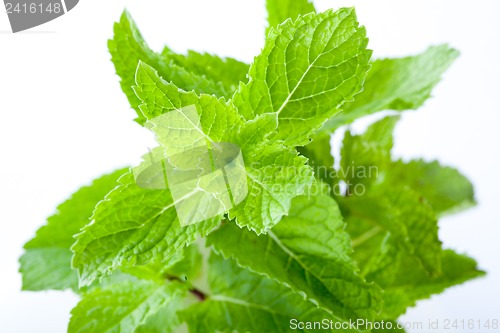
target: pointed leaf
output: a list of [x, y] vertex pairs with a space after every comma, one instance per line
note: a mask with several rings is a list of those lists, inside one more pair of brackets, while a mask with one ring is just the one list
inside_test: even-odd
[[373, 318], [380, 308], [380, 291], [376, 286], [368, 284], [358, 275], [355, 263], [349, 256], [352, 249], [349, 236], [344, 230], [344, 223], [334, 200], [326, 195], [318, 195], [310, 198], [300, 197], [294, 199], [291, 211], [280, 223], [265, 235], [257, 236], [230, 223], [217, 230], [208, 237], [208, 243], [227, 258], [233, 258], [242, 266], [269, 277], [289, 286], [294, 290], [305, 294], [307, 298], [316, 302], [338, 319]]
[[[139, 109], [140, 101], [132, 89], [135, 84], [135, 77], [136, 69], [140, 61], [152, 66], [161, 73], [165, 80], [173, 82], [179, 87], [188, 91], [193, 90], [198, 92], [228, 97], [232, 95], [239, 81], [228, 83], [232, 80], [226, 80], [224, 85], [220, 79], [223, 73], [236, 70], [243, 71], [247, 66], [235, 60], [220, 60], [215, 56], [195, 56], [196, 52], [187, 56], [176, 54], [170, 51], [159, 54], [150, 49], [143, 38], [129, 13], [125, 10], [119, 21], [114, 25], [114, 38], [107, 43], [117, 73], [121, 79], [121, 86], [131, 105], [136, 110], [138, 117], [136, 121], [142, 125], [147, 120]], [[206, 62], [211, 60], [212, 71], [200, 72], [200, 66], [192, 67], [201, 57]]]
[[451, 250], [444, 250], [442, 257], [442, 274], [438, 276], [430, 277], [425, 271], [417, 269], [414, 261], [409, 257], [403, 259], [395, 275], [394, 281], [388, 285], [384, 285], [384, 307], [380, 318], [396, 318], [400, 315], [405, 313], [407, 308], [415, 305], [417, 300], [428, 298], [432, 295], [443, 292], [446, 288], [463, 283], [469, 280], [484, 276], [485, 273], [477, 268], [477, 263], [472, 259], [464, 255], [458, 254]]
[[363, 92], [356, 96], [355, 101], [344, 106], [343, 112], [333, 118], [325, 125], [325, 129], [332, 131], [342, 125], [350, 123], [360, 117], [384, 110], [392, 110], [401, 111], [418, 109], [431, 95], [432, 89], [438, 84], [442, 76], [459, 54], [456, 50], [444, 45], [431, 47], [419, 55], [401, 58], [376, 60], [372, 65], [365, 82]]
[[[177, 65], [187, 69], [191, 72], [209, 78], [215, 82], [220, 82], [228, 93], [231, 94], [236, 91], [240, 82], [246, 82], [249, 65], [232, 58], [222, 58], [206, 53], [200, 53], [195, 51], [189, 50], [186, 55], [180, 55], [173, 52], [166, 47], [162, 53], [162, 54], [165, 59], [173, 59]], [[232, 96], [226, 95], [224, 97], [230, 97]]]
[[74, 237], [89, 221], [96, 204], [110, 191], [118, 185], [117, 179], [127, 171], [122, 169], [96, 179], [91, 185], [83, 187], [71, 196], [72, 197], [58, 207], [56, 214], [48, 218], [47, 224], [39, 229], [35, 237], [24, 245], [25, 252], [20, 259], [20, 269], [23, 279], [23, 290], [47, 290], [52, 289], [61, 290], [70, 288], [74, 290], [78, 290], [78, 279], [77, 272], [71, 268], [71, 258], [72, 254], [70, 248], [74, 241]]
[[[290, 332], [294, 325], [299, 332], [317, 332], [314, 328], [298, 328], [298, 322], [310, 322], [314, 321], [326, 322], [333, 327], [339, 323], [336, 319], [295, 293], [285, 286], [262, 276], [240, 268], [231, 260], [225, 260], [217, 256], [212, 255], [210, 259], [209, 275], [210, 285], [213, 295], [203, 302], [190, 307], [181, 313], [181, 317], [185, 320], [191, 333], [242, 332], [260, 333], [265, 332]], [[337, 332], [337, 330], [325, 328], [324, 332]], [[342, 332], [355, 332], [355, 330], [347, 329]]]
[[141, 265], [153, 262], [163, 262], [171, 259], [186, 246], [194, 242], [198, 237], [207, 235], [219, 222], [218, 217], [202, 222], [182, 227], [179, 223], [175, 209], [169, 190], [152, 190], [140, 188], [135, 182], [133, 176], [129, 173], [120, 179], [120, 186], [109, 193], [104, 200], [97, 206], [92, 218], [92, 222], [83, 229], [72, 248], [74, 254], [72, 264], [78, 271], [80, 275], [80, 285], [88, 285], [97, 278], [108, 274], [119, 266]]
[[[440, 273], [441, 267], [441, 243], [438, 237], [438, 228], [436, 214], [432, 209], [418, 193], [408, 188], [397, 187], [386, 191], [379, 190], [360, 196], [353, 195], [340, 201], [345, 216], [349, 218], [354, 216], [354, 220], [348, 221], [348, 226], [354, 242], [357, 246], [379, 233], [389, 232], [403, 249], [413, 255], [429, 274], [435, 275]], [[357, 219], [365, 220], [366, 224], [360, 224]]]
[[402, 161], [397, 161], [391, 164], [386, 176], [386, 180], [387, 184], [405, 183], [416, 191], [422, 194], [435, 211], [442, 214], [459, 211], [475, 205], [474, 192], [471, 182], [457, 170], [453, 168], [445, 166], [441, 166], [437, 161], [429, 162], [421, 160], [413, 160], [407, 163]]
[[249, 74], [249, 83], [241, 86], [234, 98], [234, 102], [241, 114], [247, 119], [252, 119], [257, 115], [265, 113], [276, 113], [279, 118], [279, 127], [274, 139], [281, 139], [291, 146], [300, 146], [308, 143], [310, 136], [330, 118], [339, 111], [340, 106], [354, 97], [361, 89], [368, 66], [371, 51], [366, 50], [367, 42], [365, 29], [359, 26], [353, 8], [344, 8], [336, 12], [330, 11], [319, 14], [310, 14], [300, 17], [295, 21], [289, 20], [276, 28], [271, 29], [262, 52], [251, 66]]
[[267, 0], [266, 4], [268, 16], [268, 24], [269, 28], [277, 26], [286, 20], [290, 18], [293, 20], [297, 19], [300, 15], [304, 15], [315, 11], [314, 5], [308, 0]]
[[[161, 285], [148, 281], [140, 281], [126, 282], [110, 285], [104, 288], [98, 288], [84, 295], [82, 299], [72, 311], [68, 331], [70, 333], [76, 332], [80, 333], [87, 332], [102, 332], [115, 333], [140, 331], [144, 329], [143, 325], [152, 324], [149, 320], [166, 306], [172, 311], [176, 310], [186, 290], [185, 286], [175, 282]], [[171, 316], [175, 319], [175, 313]]]
[[[310, 185], [313, 180], [312, 170], [306, 165], [306, 159], [299, 156], [295, 150], [285, 147], [280, 141], [270, 142], [267, 137], [276, 129], [276, 116], [272, 114], [265, 114], [246, 122], [239, 115], [233, 105], [213, 96], [203, 95], [198, 96], [192, 92], [186, 92], [179, 90], [176, 86], [161, 79], [153, 68], [144, 64], [140, 64], [136, 75], [137, 83], [136, 92], [143, 102], [140, 107], [148, 119], [176, 110], [193, 105], [196, 107], [200, 120], [200, 127], [206, 140], [213, 142], [228, 142], [236, 144], [241, 150], [247, 175], [248, 194], [245, 199], [230, 211], [230, 217], [235, 218], [238, 224], [260, 233], [264, 232], [279, 222], [282, 216], [288, 213], [291, 201], [295, 197], [304, 193], [305, 188]], [[158, 140], [167, 150], [173, 144], [169, 137], [163, 137]], [[175, 130], [171, 124], [164, 124], [168, 130]]]

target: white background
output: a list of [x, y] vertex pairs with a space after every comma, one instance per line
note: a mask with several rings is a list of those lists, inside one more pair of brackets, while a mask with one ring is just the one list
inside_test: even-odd
[[[263, 45], [265, 14], [263, 1], [247, 0], [106, 1], [82, 0], [76, 8], [59, 19], [24, 33], [11, 34], [6, 14], [0, 12], [0, 145], [1, 149], [0, 182], [0, 331], [8, 333], [27, 332], [57, 333], [65, 331], [71, 308], [78, 300], [69, 292], [21, 293], [17, 259], [21, 255], [23, 243], [32, 237], [35, 231], [54, 210], [55, 206], [80, 186], [103, 173], [133, 163], [151, 141], [147, 132], [132, 121], [134, 115], [121, 91], [107, 52], [106, 41], [112, 34], [112, 24], [127, 6], [150, 45], [158, 51], [164, 43], [181, 52], [189, 48], [230, 56], [250, 62]], [[499, 208], [500, 137], [498, 108], [500, 67], [499, 27], [500, 1], [420, 0], [416, 1], [386, 0], [347, 1], [317, 0], [318, 9], [356, 5], [360, 22], [367, 27], [374, 56], [401, 56], [422, 51], [429, 45], [448, 42], [463, 53], [434, 92], [434, 97], [419, 112], [405, 114], [397, 130], [396, 154], [406, 158], [421, 157], [436, 159], [457, 167], [475, 183], [479, 206], [465, 213], [443, 219], [440, 233], [445, 245], [477, 258], [481, 267], [489, 272], [488, 277], [448, 290], [445, 294], [420, 302], [403, 317], [404, 321], [427, 321], [431, 319], [500, 319]]]

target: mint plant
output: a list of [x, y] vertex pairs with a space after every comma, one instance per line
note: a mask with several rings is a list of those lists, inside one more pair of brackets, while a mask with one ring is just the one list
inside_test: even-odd
[[[136, 122], [149, 130], [153, 118], [191, 106], [198, 112], [201, 131], [216, 142], [227, 142], [238, 146], [245, 162], [248, 192], [244, 200], [226, 211], [198, 223], [181, 226], [170, 188], [150, 189], [139, 186], [130, 167], [101, 177], [72, 195], [25, 246], [25, 253], [20, 259], [24, 290], [74, 290], [82, 299], [72, 311], [68, 332], [173, 332], [187, 327], [190, 332], [282, 332], [299, 331], [362, 332], [405, 331], [395, 323], [408, 307], [447, 288], [484, 275], [473, 259], [443, 247], [438, 237], [438, 218], [475, 205], [472, 185], [458, 170], [422, 160], [403, 161], [392, 156], [393, 132], [401, 111], [418, 109], [430, 96], [430, 92], [459, 53], [446, 45], [432, 47], [421, 54], [404, 58], [372, 60], [365, 28], [359, 25], [353, 7], [317, 13], [307, 0], [267, 0], [269, 25], [264, 47], [251, 66], [234, 59], [191, 51], [181, 55], [166, 47], [159, 54], [148, 47], [128, 12], [124, 12], [108, 45], [123, 90], [137, 115]], [[331, 154], [330, 135], [363, 116], [389, 110], [394, 112], [370, 125], [363, 134], [346, 131], [337, 164]], [[176, 143], [157, 136], [160, 151], [167, 151]], [[178, 123], [165, 124], [164, 131], [180, 131]], [[207, 209], [200, 203], [194, 203], [191, 210]]]

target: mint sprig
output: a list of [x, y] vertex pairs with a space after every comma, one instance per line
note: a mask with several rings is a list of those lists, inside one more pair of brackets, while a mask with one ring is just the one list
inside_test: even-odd
[[[186, 129], [173, 122], [162, 123], [160, 131], [154, 119], [193, 106], [199, 119], [199, 129], [208, 143], [226, 142], [240, 148], [249, 193], [242, 201], [217, 215], [184, 227], [180, 224], [172, 188], [150, 189], [138, 186], [133, 170], [122, 169], [98, 179], [73, 194], [25, 246], [25, 253], [20, 259], [24, 290], [72, 289], [83, 298], [71, 313], [68, 332], [174, 332], [185, 323], [190, 332], [289, 332], [294, 322], [329, 321], [329, 331], [354, 319], [395, 323], [408, 307], [447, 288], [484, 275], [473, 259], [443, 247], [438, 235], [438, 218], [475, 205], [473, 186], [457, 169], [422, 160], [403, 161], [392, 154], [393, 133], [400, 116], [393, 115], [380, 119], [358, 135], [346, 130], [338, 162], [331, 154], [330, 134], [361, 117], [385, 110], [400, 112], [419, 108], [459, 53], [446, 45], [432, 47], [419, 55], [394, 59], [371, 60], [366, 31], [358, 22], [353, 7], [319, 13], [308, 0], [267, 0], [269, 26], [263, 48], [250, 66], [237, 60], [194, 51], [179, 55], [168, 47], [156, 53], [146, 43], [129, 13], [125, 10], [108, 45], [120, 82], [140, 125], [155, 132], [159, 146], [154, 151], [167, 154], [176, 148], [172, 138], [181, 137]], [[200, 201], [187, 208], [195, 211], [209, 208]], [[343, 332], [368, 332], [364, 327], [348, 327]], [[302, 332], [315, 332], [314, 328], [304, 326]], [[137, 169], [146, 170], [146, 161]]]

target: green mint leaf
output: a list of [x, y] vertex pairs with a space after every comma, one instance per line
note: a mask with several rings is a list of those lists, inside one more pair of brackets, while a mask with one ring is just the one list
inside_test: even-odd
[[[103, 288], [97, 288], [84, 295], [82, 299], [72, 311], [68, 329], [68, 333], [79, 332], [117, 332], [144, 332], [144, 325], [156, 325], [148, 320], [165, 307], [169, 307], [171, 311], [175, 311], [186, 292], [185, 286], [175, 282], [157, 285], [155, 282], [138, 280], [133, 282], [125, 282], [118, 284], [112, 284]], [[171, 331], [167, 325], [162, 332]], [[169, 313], [175, 320], [175, 313]]]
[[431, 295], [443, 292], [446, 288], [463, 283], [469, 280], [483, 276], [485, 273], [477, 268], [477, 263], [472, 259], [464, 255], [458, 254], [451, 250], [444, 250], [442, 254], [442, 273], [437, 276], [431, 277], [423, 270], [419, 269], [414, 260], [410, 257], [404, 257], [399, 264], [393, 266], [398, 267], [390, 283], [384, 285], [384, 281], [379, 281], [384, 289], [384, 306], [380, 318], [395, 318], [405, 313], [407, 308], [415, 305], [416, 301], [430, 297]]
[[178, 317], [177, 312], [182, 308], [182, 304], [179, 300], [175, 299], [162, 306], [158, 311], [147, 318], [145, 323], [138, 327], [133, 333], [173, 333], [178, 332], [177, 328], [181, 325], [181, 323]]
[[132, 174], [128, 173], [119, 180], [121, 184], [107, 195], [105, 200], [98, 204], [90, 222], [77, 237], [72, 249], [74, 254], [72, 262], [73, 267], [79, 270], [80, 286], [88, 285], [97, 278], [108, 274], [113, 270], [122, 266], [140, 265], [171, 260], [180, 251], [186, 246], [194, 242], [198, 237], [207, 235], [219, 222], [219, 218], [215, 218], [199, 223], [182, 227], [179, 223], [172, 199], [169, 190], [152, 190], [140, 188], [135, 182]]
[[359, 135], [352, 135], [351, 132], [347, 131], [344, 138], [341, 153], [341, 160], [339, 174], [340, 178], [346, 182], [348, 193], [356, 192], [357, 188], [362, 186], [364, 190], [379, 180], [380, 175], [387, 167], [391, 160], [391, 151], [393, 144], [393, 130], [399, 118], [394, 116], [384, 118], [369, 126], [363, 134]]
[[388, 187], [398, 183], [403, 183], [411, 187], [416, 191], [423, 195], [427, 201], [437, 213], [441, 214], [455, 212], [475, 205], [474, 192], [471, 182], [458, 171], [450, 167], [442, 166], [436, 161], [430, 162], [426, 162], [422, 160], [414, 160], [409, 162], [397, 161], [392, 163], [386, 174], [386, 182]]
[[[136, 78], [137, 84], [135, 89], [137, 94], [143, 102], [140, 107], [144, 114], [149, 119], [184, 107], [195, 106], [200, 119], [200, 126], [206, 139], [211, 142], [229, 142], [238, 145], [241, 150], [245, 165], [247, 176], [248, 194], [245, 200], [229, 211], [230, 215], [240, 226], [244, 226], [260, 234], [268, 230], [277, 223], [288, 211], [293, 198], [304, 193], [305, 188], [310, 185], [313, 180], [312, 170], [306, 165], [306, 159], [298, 155], [296, 151], [286, 147], [279, 141], [271, 141], [267, 138], [277, 126], [277, 119], [275, 114], [264, 114], [246, 122], [241, 117], [232, 104], [208, 95], [197, 95], [193, 92], [185, 92], [177, 88], [174, 84], [165, 82], [153, 68], [142, 63], [138, 67]], [[166, 133], [177, 133], [176, 124], [165, 124], [162, 130]], [[158, 140], [167, 150], [172, 143], [168, 135], [163, 138], [158, 136]]]
[[[371, 61], [364, 27], [359, 25], [353, 7], [317, 13], [310, 0], [266, 0], [269, 25], [264, 47], [251, 66], [236, 60], [193, 51], [180, 55], [166, 46], [160, 54], [150, 49], [129, 14], [125, 10], [108, 45], [123, 90], [138, 117], [136, 121], [155, 133], [159, 146], [144, 155], [140, 165], [108, 175], [75, 193], [25, 247], [25, 253], [20, 259], [24, 290], [72, 289], [83, 298], [73, 311], [68, 332], [105, 332], [166, 333], [183, 330], [181, 321], [185, 321], [190, 332], [316, 332], [320, 329], [332, 332], [405, 332], [401, 329], [352, 327], [351, 321], [395, 325], [398, 317], [417, 301], [484, 274], [473, 259], [442, 248], [438, 235], [437, 217], [475, 204], [472, 184], [458, 171], [434, 162], [393, 160], [393, 131], [399, 117], [387, 117], [373, 124], [362, 134], [345, 133], [340, 161], [334, 161], [330, 147], [331, 132], [359, 118], [384, 110], [402, 111], [421, 107], [459, 52], [443, 44], [412, 57]], [[199, 244], [211, 246], [202, 255]]]
[[[376, 250], [384, 240], [386, 235], [392, 236], [401, 248], [406, 250], [420, 262], [428, 273], [435, 275], [440, 273], [441, 244], [438, 238], [437, 217], [432, 206], [428, 205], [425, 194], [421, 191], [425, 176], [417, 174], [409, 168], [404, 168], [405, 164], [392, 163], [391, 158], [391, 151], [393, 144], [392, 132], [399, 117], [386, 117], [370, 126], [363, 134], [354, 136], [347, 132], [344, 139], [341, 153], [342, 157], [340, 174], [347, 185], [346, 197], [339, 200], [345, 214], [349, 219], [349, 230], [353, 239], [353, 243], [357, 246], [373, 238], [369, 243], [357, 248], [355, 255], [359, 263], [369, 260], [375, 268], [383, 263], [365, 257], [370, 257], [373, 252], [373, 246]], [[395, 173], [397, 164], [400, 168], [399, 174]], [[429, 189], [431, 194], [437, 191]], [[365, 271], [370, 269], [362, 265]]]
[[343, 112], [329, 121], [324, 128], [330, 130], [349, 123], [360, 117], [384, 110], [394, 110], [398, 111], [409, 110], [414, 110], [421, 106], [430, 96], [433, 88], [439, 83], [442, 75], [459, 55], [458, 51], [445, 45], [431, 47], [419, 55], [402, 58], [375, 60], [365, 80], [363, 92], [356, 96], [355, 101], [344, 106]]
[[[120, 271], [112, 274], [111, 276], [106, 278], [109, 282], [114, 282], [114, 278], [121, 273], [124, 273], [140, 279], [156, 281], [158, 283], [162, 283], [167, 279], [185, 281], [191, 281], [195, 279], [200, 275], [202, 266], [202, 259], [198, 245], [195, 243], [185, 247], [182, 251], [177, 252], [175, 255], [165, 262], [153, 262], [143, 265], [139, 265], [120, 267]], [[101, 281], [100, 285], [104, 284]]]
[[268, 16], [268, 24], [269, 28], [277, 26], [286, 20], [290, 18], [293, 20], [297, 19], [300, 15], [304, 15], [315, 11], [314, 5], [308, 0], [267, 0], [266, 4]]
[[38, 230], [35, 237], [24, 245], [25, 252], [20, 259], [20, 270], [23, 279], [22, 290], [47, 290], [51, 289], [62, 290], [70, 288], [74, 290], [78, 290], [78, 279], [77, 272], [71, 269], [71, 253], [70, 248], [74, 241], [73, 236], [78, 233], [89, 221], [96, 204], [111, 190], [118, 185], [116, 180], [127, 171], [122, 169], [94, 180], [91, 185], [83, 187], [57, 208], [57, 213], [47, 219], [47, 224]]
[[371, 51], [366, 50], [367, 42], [365, 29], [358, 24], [354, 9], [348, 8], [335, 11], [329, 11], [319, 14], [310, 14], [300, 17], [295, 21], [289, 20], [276, 28], [271, 29], [262, 52], [250, 67], [248, 84], [241, 84], [234, 98], [234, 102], [241, 114], [247, 119], [252, 119], [257, 115], [267, 113], [277, 113], [279, 120], [279, 127], [274, 139], [283, 140], [290, 146], [298, 146], [307, 144], [311, 135], [329, 119], [338, 112], [341, 105], [350, 100], [360, 91], [367, 71]]
[[336, 171], [334, 168], [334, 159], [331, 152], [331, 144], [330, 146], [331, 135], [324, 133], [319, 133], [314, 136], [313, 137], [311, 142], [307, 146], [297, 147], [299, 153], [308, 159], [308, 163], [313, 169], [316, 177], [320, 179], [330, 186], [335, 187], [338, 182], [338, 176]]
[[[212, 294], [204, 302], [196, 304], [181, 312], [180, 316], [187, 324], [191, 333], [240, 332], [250, 332], [254, 333], [269, 332], [290, 332], [295, 322], [320, 321], [326, 320], [333, 323], [339, 323], [336, 319], [287, 287], [272, 280], [239, 267], [233, 260], [225, 260], [218, 256], [212, 255], [210, 259], [209, 274], [209, 281]], [[314, 332], [318, 330], [305, 328], [298, 331], [305, 332]], [[336, 329], [325, 329], [324, 332], [336, 332]], [[347, 329], [342, 332], [354, 332], [354, 330]]]
[[367, 280], [375, 282], [381, 286], [384, 291], [384, 306], [378, 318], [384, 320], [397, 318], [406, 311], [407, 307], [414, 306], [417, 300], [428, 298], [433, 294], [439, 294], [447, 288], [484, 275], [477, 267], [477, 262], [465, 256], [457, 254], [450, 250], [441, 250], [439, 255], [441, 263], [440, 273], [430, 275], [415, 256], [399, 246], [397, 237], [392, 235], [379, 233], [354, 248], [357, 259], [365, 257], [363, 260], [357, 260], [361, 267]]
[[[372, 237], [367, 239], [362, 243], [352, 242], [356, 245], [354, 253], [358, 263], [363, 272], [363, 276], [369, 281], [376, 281], [380, 286], [385, 286], [393, 282], [395, 278], [395, 274], [399, 268], [400, 259], [404, 257], [412, 258], [414, 256], [399, 245], [396, 237], [387, 232], [372, 235]], [[419, 265], [420, 270], [420, 263], [417, 262], [414, 264]], [[356, 221], [361, 224], [363, 221]], [[352, 230], [352, 227], [348, 229]]]
[[[388, 232], [394, 237], [400, 247], [412, 254], [427, 272], [433, 275], [439, 274], [441, 270], [441, 243], [438, 237], [437, 215], [425, 201], [420, 194], [408, 188], [398, 187], [389, 189], [372, 191], [362, 196], [353, 196], [340, 200], [343, 211], [348, 220], [348, 229], [353, 239], [353, 243], [356, 247], [355, 256], [363, 253], [361, 245], [374, 236]], [[364, 251], [370, 257], [371, 247]], [[366, 223], [359, 223], [361, 219]]]
[[197, 244], [195, 243], [185, 248], [183, 252], [183, 258], [169, 267], [165, 269], [163, 274], [167, 274], [169, 276], [174, 276], [184, 281], [191, 281], [197, 278], [201, 274], [202, 270], [202, 256], [200, 252]]
[[38, 248], [25, 248], [25, 252], [20, 259], [20, 271], [22, 275], [22, 290], [36, 291], [45, 290], [62, 290], [69, 289], [78, 290], [78, 277], [77, 272], [71, 269], [71, 260], [72, 254], [69, 248], [60, 248], [52, 246], [42, 246]]
[[[187, 92], [182, 90], [177, 86], [164, 80], [156, 70], [156, 69], [142, 62], [137, 66], [134, 89], [137, 96], [141, 101], [139, 107], [146, 118], [150, 120], [161, 115], [173, 110], [177, 110], [191, 106], [195, 106], [200, 118], [200, 127], [208, 141], [217, 142], [231, 141], [236, 131], [243, 125], [243, 121], [235, 108], [223, 99], [204, 94], [198, 95], [193, 91]], [[171, 127], [167, 130], [176, 131], [180, 131], [174, 127], [178, 124], [164, 124]], [[171, 142], [161, 142], [164, 137], [157, 137], [164, 146], [168, 147]]]
[[260, 147], [252, 151], [246, 161], [247, 165], [248, 185], [249, 192], [245, 200], [229, 211], [229, 216], [236, 219], [236, 223], [241, 227], [245, 227], [259, 234], [266, 233], [281, 220], [283, 216], [288, 214], [292, 203], [292, 199], [304, 193], [314, 178], [312, 171], [306, 164], [306, 159], [298, 155], [296, 151], [287, 148], [276, 142]]
[[[232, 58], [222, 58], [206, 53], [200, 53], [195, 51], [189, 50], [186, 55], [180, 55], [173, 52], [166, 47], [162, 53], [164, 58], [169, 59], [173, 59], [177, 65], [187, 69], [195, 74], [209, 78], [215, 82], [220, 82], [228, 93], [232, 93], [237, 90], [239, 83], [247, 81], [247, 74], [249, 69], [249, 65]], [[229, 96], [225, 95], [225, 97], [231, 97]]]
[[319, 133], [318, 135], [314, 136], [314, 140], [308, 145], [304, 147], [298, 147], [297, 149], [302, 155], [306, 156], [309, 160], [308, 162], [314, 169], [322, 167], [329, 168], [333, 168], [334, 163], [334, 159], [331, 153], [331, 149], [330, 142], [331, 138], [329, 134]]
[[[455, 169], [442, 166], [437, 162], [427, 162], [420, 160], [415, 160], [408, 162], [400, 161], [391, 161], [391, 151], [393, 144], [392, 132], [399, 118], [395, 116], [390, 116], [374, 123], [362, 135], [353, 135], [348, 131], [345, 135], [341, 152], [341, 170], [337, 173], [348, 184], [348, 193], [356, 192], [356, 186], [362, 186], [366, 189], [375, 184], [385, 187], [398, 187], [402, 184], [411, 188], [421, 194], [438, 214], [454, 212], [473, 206], [475, 203], [473, 187], [469, 180]], [[317, 157], [310, 155], [313, 159]]]
[[117, 74], [121, 79], [120, 84], [123, 91], [127, 97], [131, 106], [137, 113], [138, 118], [135, 120], [142, 125], [146, 120], [138, 108], [140, 101], [135, 94], [132, 88], [135, 84], [134, 75], [135, 77], [135, 70], [139, 61], [143, 61], [152, 65], [157, 65], [161, 61], [158, 55], [151, 50], [146, 43], [143, 38], [130, 15], [127, 11], [124, 11], [119, 22], [115, 23], [114, 28], [114, 38], [108, 41], [108, 48]]
[[[140, 101], [132, 89], [135, 84], [135, 74], [137, 66], [141, 61], [155, 67], [166, 80], [173, 82], [179, 87], [186, 90], [193, 90], [204, 93], [228, 97], [232, 95], [238, 82], [220, 82], [221, 74], [227, 71], [237, 71], [241, 73], [247, 66], [235, 60], [219, 60], [214, 56], [205, 55], [196, 56], [196, 53], [192, 53], [187, 56], [179, 55], [172, 52], [156, 53], [149, 48], [139, 31], [129, 13], [125, 11], [122, 15], [120, 21], [114, 25], [114, 38], [107, 43], [117, 73], [121, 79], [121, 86], [131, 105], [136, 111], [138, 115], [137, 122], [142, 124], [147, 120], [138, 108]], [[212, 69], [201, 73], [200, 68], [210, 64]], [[191, 66], [201, 60], [206, 61], [191, 68]]]
[[350, 238], [344, 230], [345, 226], [335, 201], [326, 194], [310, 197], [298, 197], [293, 200], [292, 207], [288, 215], [266, 235], [257, 236], [253, 233], [240, 229], [233, 224], [227, 224], [214, 232], [207, 238], [207, 244], [211, 245], [226, 258], [233, 258], [242, 266], [269, 277], [289, 286], [295, 291], [305, 294], [307, 298], [316, 302], [322, 307], [329, 310], [338, 319], [373, 318], [380, 308], [380, 291], [376, 286], [366, 283], [357, 273], [357, 267], [349, 255], [352, 251]]

